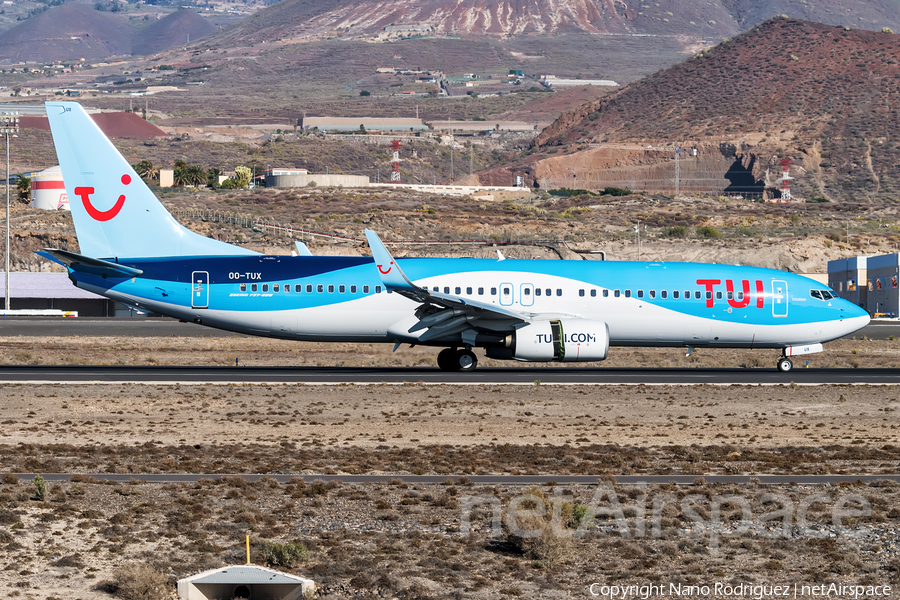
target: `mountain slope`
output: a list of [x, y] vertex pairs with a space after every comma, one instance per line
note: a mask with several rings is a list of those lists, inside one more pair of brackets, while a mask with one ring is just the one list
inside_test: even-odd
[[[820, 196], [861, 201], [900, 193], [900, 150], [895, 141], [900, 108], [900, 35], [838, 28], [780, 17], [679, 65], [657, 73], [626, 88], [615, 95], [588, 104], [562, 116], [534, 140], [537, 147], [544, 150], [561, 146], [570, 152], [586, 143], [654, 143], [679, 141], [738, 159], [758, 180], [773, 187], [781, 156], [792, 159], [797, 166], [795, 187], [806, 197]], [[578, 164], [589, 167], [583, 148], [565, 159], [554, 157], [557, 171]]]
[[147, 55], [156, 53], [197, 40], [216, 31], [216, 27], [193, 10], [178, 10], [155, 22], [135, 36], [133, 47], [133, 53], [137, 55]]
[[132, 49], [132, 30], [124, 19], [109, 13], [96, 11], [91, 4], [67, 3], [47, 10], [4, 32], [0, 40], [0, 61], [31, 61], [44, 62], [83, 58], [94, 59], [117, 55], [130, 54]]
[[[619, 0], [477, 0], [340, 0], [325, 2], [321, 0], [285, 0], [250, 17], [227, 33], [227, 39], [233, 43], [253, 43], [268, 39], [300, 39], [339, 35], [354, 37], [364, 37], [392, 30], [396, 33], [426, 33], [457, 35], [484, 35], [503, 37], [584, 32], [592, 34], [628, 34], [685, 36], [701, 39], [718, 39], [734, 35], [767, 19], [784, 13], [813, 21], [878, 30], [885, 26], [900, 29], [900, 4], [895, 0], [824, 0], [808, 3], [783, 0], [660, 0], [644, 4]], [[406, 31], [402, 27], [416, 27]]]

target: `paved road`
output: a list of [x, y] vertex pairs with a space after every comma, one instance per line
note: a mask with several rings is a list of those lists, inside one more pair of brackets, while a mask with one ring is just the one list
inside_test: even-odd
[[346, 383], [365, 384], [390, 383], [461, 384], [599, 384], [788, 384], [808, 385], [900, 384], [900, 369], [795, 369], [790, 373], [780, 373], [773, 369], [705, 369], [573, 368], [543, 367], [480, 368], [470, 373], [443, 372], [436, 368], [265, 367], [67, 366], [30, 366], [0, 366], [0, 382], [104, 383], [287, 383], [332, 384]]
[[[95, 473], [82, 475], [96, 479], [121, 482], [138, 481], [150, 483], [193, 483], [202, 479], [216, 479], [227, 476], [238, 476], [253, 482], [263, 477], [269, 477], [281, 482], [286, 482], [293, 478], [300, 478], [310, 482], [315, 480], [340, 481], [347, 483], [372, 483], [396, 480], [414, 484], [439, 484], [451, 479], [458, 484], [467, 482], [474, 484], [507, 485], [543, 485], [553, 482], [560, 484], [593, 485], [602, 480], [598, 476], [542, 475], [428, 475], [421, 476], [409, 475], [359, 475], [287, 474], [120, 474]], [[700, 479], [707, 483], [749, 484], [754, 479], [765, 485], [818, 485], [861, 482], [868, 483], [878, 480], [889, 480], [900, 482], [900, 474], [863, 475], [857, 474], [842, 475], [704, 475], [621, 475], [613, 477], [617, 484], [653, 483], [658, 484], [693, 485]], [[45, 473], [41, 476], [48, 481], [68, 481], [73, 475], [69, 473]], [[34, 479], [35, 473], [15, 473], [20, 479], [29, 480]]]
[[[108, 336], [131, 337], [224, 337], [240, 335], [190, 323], [182, 323], [177, 320], [166, 318], [81, 318], [9, 317], [0, 319], [0, 336]], [[873, 339], [888, 339], [891, 335], [900, 340], [900, 321], [877, 321], [849, 337], [859, 339], [863, 336]]]

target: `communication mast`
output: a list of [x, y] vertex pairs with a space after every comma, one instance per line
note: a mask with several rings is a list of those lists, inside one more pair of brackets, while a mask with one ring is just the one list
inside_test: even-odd
[[790, 188], [790, 180], [795, 178], [789, 176], [789, 171], [791, 164], [791, 160], [787, 158], [781, 160], [783, 172], [782, 178], [781, 201], [784, 202], [791, 202], [792, 198]]
[[399, 151], [401, 144], [399, 140], [394, 140], [390, 143], [393, 150], [392, 162], [391, 183], [400, 183], [400, 164], [401, 160], [399, 157]]

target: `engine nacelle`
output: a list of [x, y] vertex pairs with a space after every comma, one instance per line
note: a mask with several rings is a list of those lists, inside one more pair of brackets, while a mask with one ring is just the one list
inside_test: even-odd
[[548, 362], [552, 361], [575, 362], [601, 361], [607, 359], [609, 346], [609, 332], [607, 323], [583, 319], [562, 319], [558, 320], [532, 322], [506, 337], [504, 348], [486, 348], [487, 357], [502, 359], [512, 359], [530, 362]]

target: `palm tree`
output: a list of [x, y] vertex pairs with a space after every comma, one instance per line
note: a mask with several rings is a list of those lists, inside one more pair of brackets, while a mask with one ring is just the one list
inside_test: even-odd
[[132, 166], [136, 173], [143, 179], [147, 181], [159, 181], [159, 168], [153, 165], [152, 161], [144, 160]]
[[185, 169], [185, 185], [198, 186], [205, 184], [207, 179], [206, 174], [201, 165], [191, 165]]
[[18, 199], [24, 203], [30, 203], [30, 188], [31, 178], [20, 175], [17, 181]]

